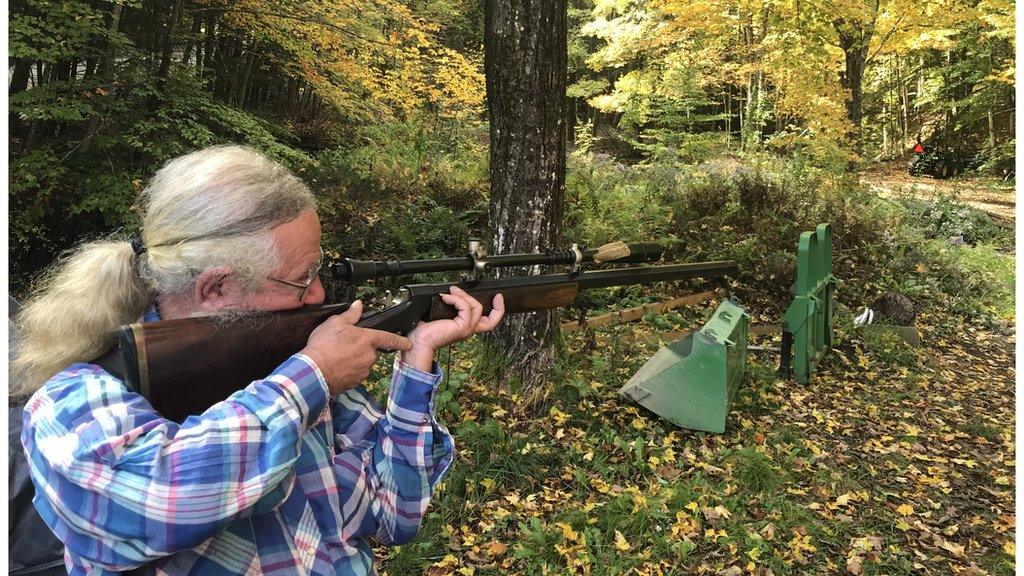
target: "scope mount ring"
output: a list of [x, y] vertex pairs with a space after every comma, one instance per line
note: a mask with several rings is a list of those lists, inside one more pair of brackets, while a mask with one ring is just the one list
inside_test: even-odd
[[467, 256], [473, 260], [473, 268], [470, 273], [462, 275], [461, 280], [465, 282], [476, 282], [480, 280], [488, 268], [487, 254], [479, 239], [471, 238], [468, 243], [469, 252]]

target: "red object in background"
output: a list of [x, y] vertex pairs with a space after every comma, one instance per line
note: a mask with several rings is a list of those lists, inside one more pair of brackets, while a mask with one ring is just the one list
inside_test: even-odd
[[913, 153], [919, 154], [924, 152], [924, 148], [922, 144], [921, 143], [917, 143], [913, 149]]

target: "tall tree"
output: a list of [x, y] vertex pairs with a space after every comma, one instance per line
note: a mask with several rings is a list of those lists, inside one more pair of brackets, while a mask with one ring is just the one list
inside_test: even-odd
[[[556, 245], [563, 211], [566, 150], [564, 126], [567, 58], [566, 0], [487, 0], [485, 12], [485, 70], [490, 127], [490, 178], [491, 192], [489, 212], [495, 253], [530, 252]], [[503, 377], [504, 382], [519, 378], [525, 388], [538, 383], [554, 364], [554, 344], [558, 336], [558, 322], [554, 311], [508, 317], [490, 339], [508, 358]], [[523, 273], [509, 270], [504, 275]]]

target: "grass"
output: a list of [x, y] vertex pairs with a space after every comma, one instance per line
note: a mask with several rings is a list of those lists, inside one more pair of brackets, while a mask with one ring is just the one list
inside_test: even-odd
[[897, 366], [907, 368], [913, 368], [917, 366], [919, 361], [919, 355], [917, 350], [903, 339], [896, 327], [881, 325], [872, 325], [863, 328], [861, 335], [868, 351], [882, 363], [889, 366]]
[[988, 289], [981, 300], [983, 305], [991, 308], [998, 317], [1012, 319], [1015, 315], [1015, 264], [1012, 254], [1009, 258], [1005, 252], [990, 244], [982, 244], [975, 246], [963, 246], [959, 251], [960, 260], [969, 270], [985, 278]]

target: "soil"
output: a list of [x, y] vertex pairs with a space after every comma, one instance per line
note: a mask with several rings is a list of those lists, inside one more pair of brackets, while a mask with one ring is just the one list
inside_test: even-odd
[[871, 166], [861, 173], [861, 181], [869, 186], [883, 197], [894, 197], [898, 196], [925, 199], [933, 199], [940, 194], [957, 195], [961, 201], [977, 209], [985, 212], [1001, 223], [1012, 226], [1015, 218], [1015, 184], [1013, 180], [1005, 181], [997, 178], [973, 175], [941, 180], [925, 176], [911, 176], [907, 172], [905, 163], [888, 163]]

